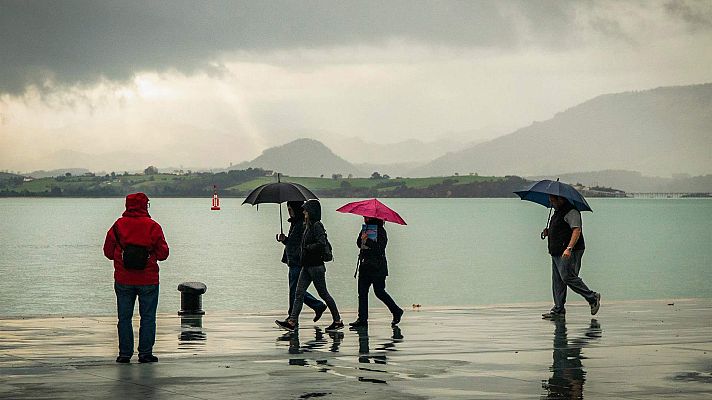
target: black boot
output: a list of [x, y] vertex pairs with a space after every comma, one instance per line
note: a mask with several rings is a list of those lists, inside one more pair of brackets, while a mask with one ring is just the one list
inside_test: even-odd
[[368, 321], [366, 320], [357, 319], [356, 321], [349, 323], [349, 325], [351, 328], [355, 328], [368, 326]]
[[402, 315], [404, 314], [404, 310], [400, 309], [400, 310], [393, 314], [393, 319], [391, 323], [391, 325], [397, 325], [401, 320]]

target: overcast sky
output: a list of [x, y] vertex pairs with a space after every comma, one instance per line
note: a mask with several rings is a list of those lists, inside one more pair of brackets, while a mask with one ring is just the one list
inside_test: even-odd
[[0, 169], [23, 170], [68, 166], [42, 164], [50, 154], [65, 150], [94, 154], [122, 151], [150, 154], [160, 166], [221, 167], [255, 157], [265, 148], [305, 136], [319, 139], [357, 136], [369, 142], [390, 143], [412, 138], [429, 142], [453, 133], [471, 132], [473, 142], [512, 131], [603, 93], [712, 82], [712, 1], [496, 1], [114, 1], [0, 1]]

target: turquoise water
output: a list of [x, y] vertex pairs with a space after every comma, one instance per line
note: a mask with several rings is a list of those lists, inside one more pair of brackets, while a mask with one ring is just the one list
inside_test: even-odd
[[[546, 208], [514, 199], [389, 199], [384, 201], [402, 214], [409, 226], [388, 225], [389, 291], [400, 305], [448, 306], [550, 301], [550, 260], [539, 234], [547, 220]], [[114, 314], [113, 267], [101, 254], [105, 233], [123, 210], [123, 199], [0, 199], [0, 315], [83, 314]], [[712, 250], [709, 227], [712, 217], [712, 201], [704, 199], [589, 199], [595, 213], [584, 213], [584, 232], [587, 244], [581, 275], [591, 289], [602, 292], [605, 300], [712, 297]], [[151, 199], [151, 215], [163, 226], [172, 254], [161, 266], [161, 294], [159, 311], [172, 313], [179, 309], [178, 283], [195, 280], [207, 283], [208, 291], [203, 298], [205, 310], [267, 311], [287, 309], [287, 268], [279, 262], [283, 246], [273, 239], [280, 229], [277, 205], [241, 206], [241, 199], [222, 199], [222, 211], [210, 211], [211, 199], [155, 199]], [[324, 220], [336, 259], [327, 265], [327, 284], [341, 309], [355, 309], [357, 301], [354, 271], [357, 251], [355, 239], [362, 222], [359, 217], [332, 211], [350, 199], [323, 199]], [[570, 293], [570, 300], [581, 300], [576, 294]], [[373, 306], [382, 307], [373, 296]]]

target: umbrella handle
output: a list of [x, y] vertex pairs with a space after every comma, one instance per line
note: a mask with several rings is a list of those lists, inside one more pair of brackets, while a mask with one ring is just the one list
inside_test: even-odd
[[[549, 209], [549, 213], [545, 230], [547, 230], [548, 232], [549, 227], [552, 210], [551, 206]], [[546, 238], [543, 231], [540, 235], [541, 240], [547, 239]]]
[[280, 232], [283, 236], [283, 230], [282, 211], [281, 204], [282, 203], [278, 204], [279, 208], [280, 220]]

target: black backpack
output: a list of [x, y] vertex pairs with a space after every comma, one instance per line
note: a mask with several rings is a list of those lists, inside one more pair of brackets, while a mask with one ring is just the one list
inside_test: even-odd
[[122, 250], [122, 259], [124, 268], [131, 270], [144, 270], [148, 262], [149, 254], [149, 248], [143, 246], [128, 244], [126, 246], [122, 246], [118, 232], [118, 228], [114, 224], [113, 230], [117, 243]]
[[324, 249], [324, 253], [322, 257], [322, 258], [324, 262], [328, 262], [333, 261], [333, 252], [332, 247], [327, 237], [326, 244], [326, 245]]
[[[324, 248], [322, 256], [322, 261], [324, 262], [328, 262], [333, 261], [333, 250], [331, 245], [328, 239], [328, 235], [327, 234], [326, 241], [326, 245]], [[324, 228], [325, 236], [326, 234], [326, 230], [323, 226], [323, 223], [322, 225], [323, 230]], [[317, 222], [321, 224], [321, 221]]]

